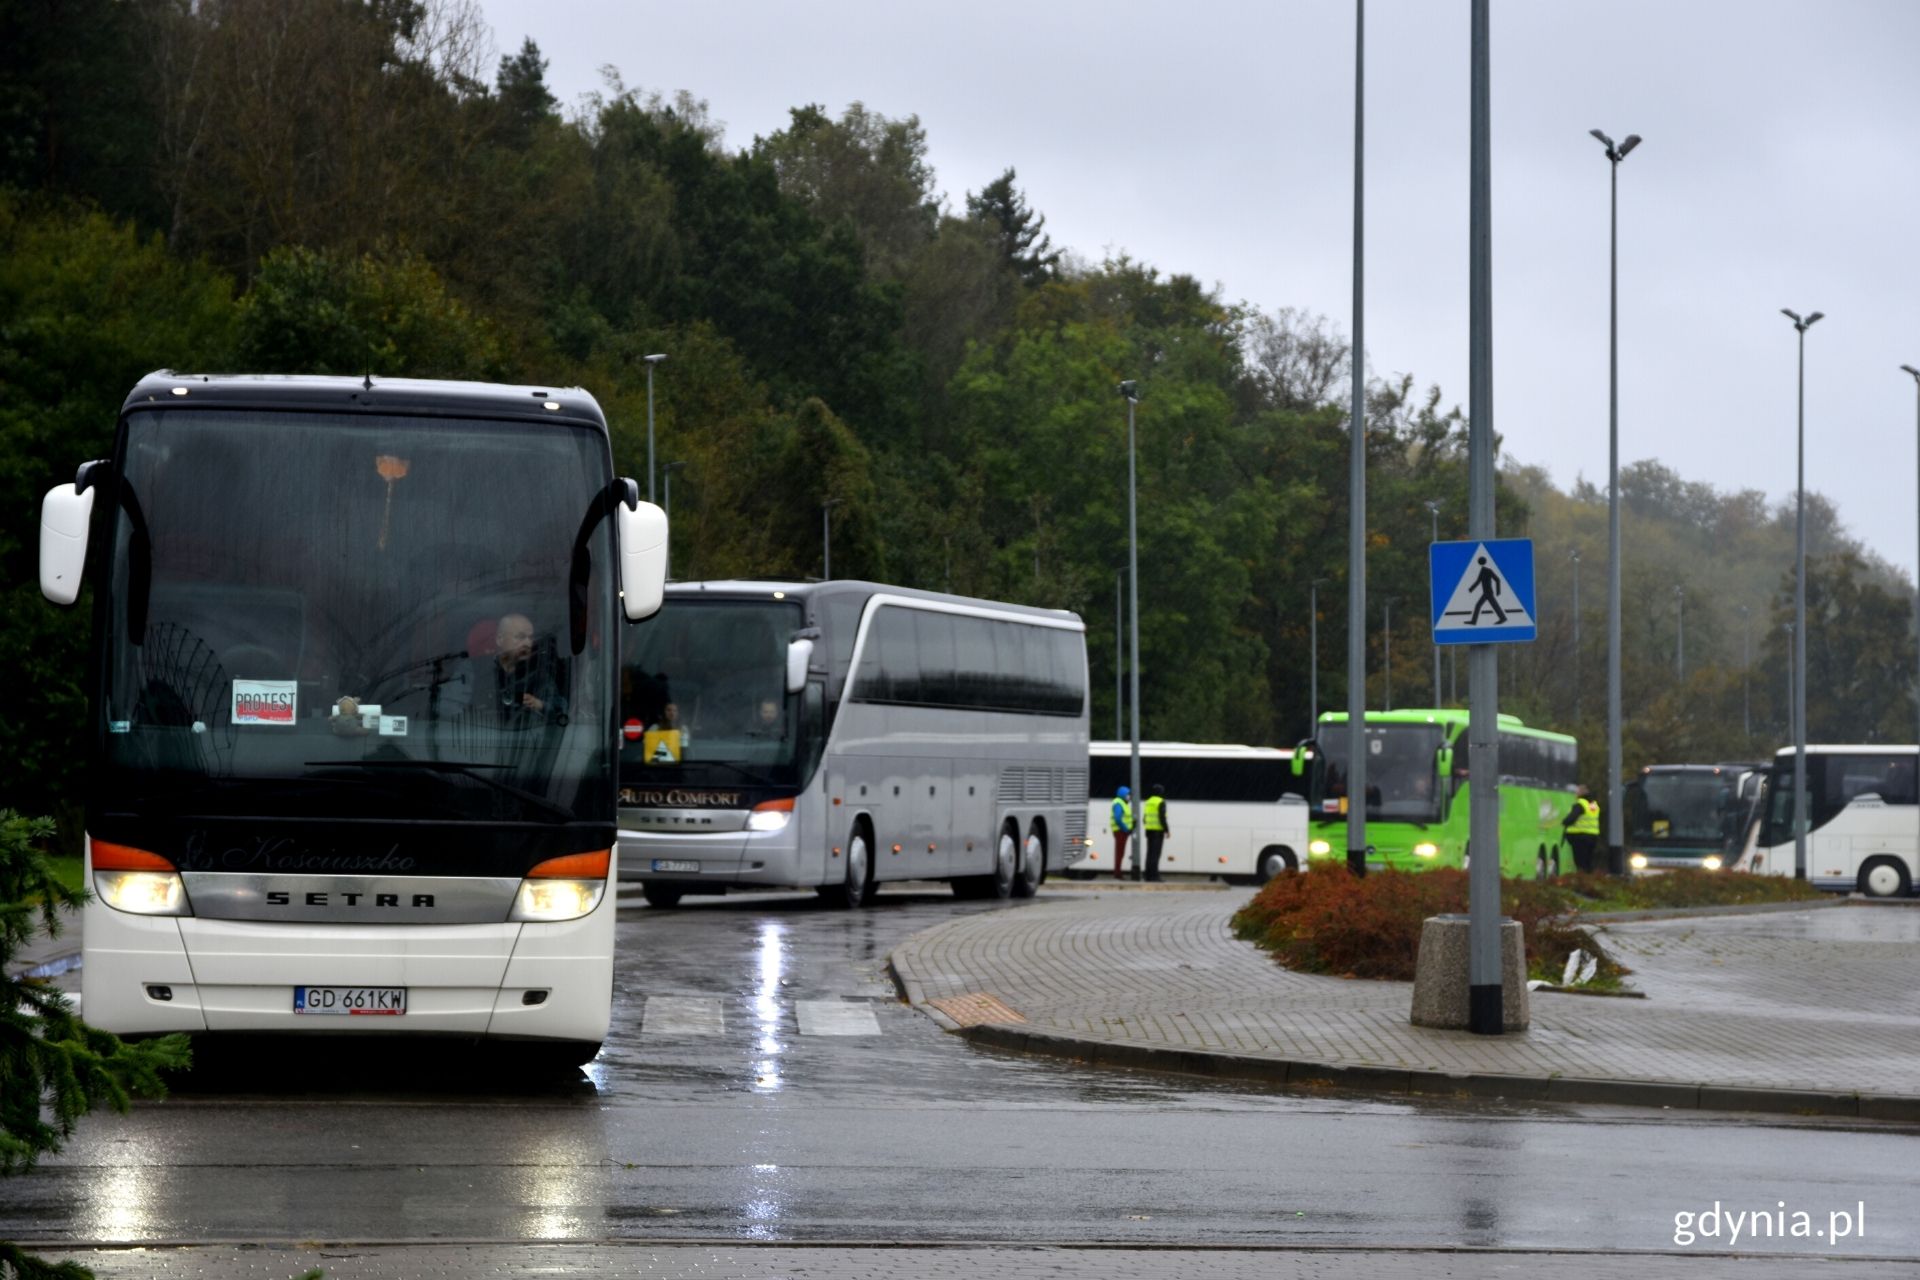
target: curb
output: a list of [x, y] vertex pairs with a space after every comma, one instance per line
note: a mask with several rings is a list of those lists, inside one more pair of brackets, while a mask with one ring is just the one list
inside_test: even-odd
[[[1444, 1072], [1425, 1069], [1336, 1064], [1087, 1039], [1000, 1022], [948, 1030], [975, 1044], [995, 1049], [1087, 1062], [1097, 1066], [1150, 1069], [1215, 1078], [1302, 1087], [1430, 1097], [1491, 1098], [1528, 1102], [1579, 1103], [1807, 1116], [1827, 1116], [1902, 1123], [1920, 1123], [1920, 1096], [1868, 1094], [1642, 1080]], [[952, 1021], [915, 1002], [915, 1007], [945, 1025]]]
[[1575, 924], [1604, 924], [1700, 917], [1789, 913], [1808, 910], [1822, 910], [1863, 904], [1846, 897], [1829, 896], [1826, 900], [1712, 905], [1689, 907], [1650, 908], [1632, 911], [1589, 913], [1576, 912], [1568, 918]]

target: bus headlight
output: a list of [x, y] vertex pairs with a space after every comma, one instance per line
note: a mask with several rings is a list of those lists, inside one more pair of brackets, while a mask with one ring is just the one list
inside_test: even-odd
[[1717, 855], [1709, 855], [1704, 859], [1702, 864], [1705, 870], [1712, 871], [1716, 871], [1722, 868], [1723, 862], [1721, 858]]
[[794, 805], [794, 798], [789, 797], [764, 802], [754, 807], [749, 816], [747, 826], [748, 831], [767, 832], [783, 830], [790, 822]]
[[598, 904], [605, 891], [605, 880], [529, 879], [522, 882], [510, 920], [526, 922], [550, 922], [576, 919], [591, 913]]
[[1631, 855], [1629, 859], [1629, 864], [1632, 869], [1637, 870], [1644, 870], [1648, 864], [1648, 860], [1645, 854], [1636, 852]]
[[521, 883], [509, 920], [515, 922], [552, 922], [576, 919], [591, 913], [603, 898], [611, 865], [611, 849], [547, 859], [530, 869]]
[[1309, 853], [1311, 857], [1325, 857], [1331, 854], [1331, 843], [1323, 839], [1316, 839], [1309, 842]]
[[134, 914], [179, 916], [192, 914], [180, 876], [170, 860], [148, 851], [102, 841], [92, 841], [89, 847], [95, 889], [101, 900], [114, 909]]
[[1436, 844], [1429, 842], [1421, 842], [1414, 846], [1413, 851], [1416, 856], [1422, 858], [1432, 858], [1437, 856], [1438, 849]]
[[187, 915], [182, 879], [178, 874], [141, 871], [108, 871], [95, 871], [95, 887], [102, 901], [114, 909], [129, 913], [149, 915]]

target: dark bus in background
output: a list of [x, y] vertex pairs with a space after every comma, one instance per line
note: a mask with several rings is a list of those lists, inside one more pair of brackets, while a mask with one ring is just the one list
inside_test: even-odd
[[1767, 767], [1753, 762], [1706, 765], [1648, 765], [1623, 788], [1623, 824], [1629, 867], [1634, 871], [1683, 868], [1717, 870], [1732, 864], [1739, 854], [1764, 789]]

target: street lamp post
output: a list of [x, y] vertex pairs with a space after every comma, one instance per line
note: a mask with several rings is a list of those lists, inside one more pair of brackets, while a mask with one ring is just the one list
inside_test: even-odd
[[[1433, 643], [1433, 680], [1432, 705], [1437, 708], [1443, 705], [1441, 699], [1441, 647]], [[1430, 513], [1431, 534], [1430, 541], [1434, 543], [1438, 542], [1437, 525], [1437, 515], [1443, 504], [1439, 499], [1428, 499], [1423, 504]]]
[[1127, 404], [1128, 448], [1129, 617], [1131, 720], [1130, 786], [1131, 828], [1134, 833], [1132, 862], [1137, 877], [1143, 865], [1143, 855], [1138, 843], [1143, 837], [1141, 827], [1142, 787], [1140, 748], [1139, 630], [1136, 437], [1135, 410], [1139, 398], [1136, 380], [1124, 380], [1117, 387]]
[[1609, 474], [1608, 653], [1607, 736], [1608, 742], [1607, 813], [1608, 869], [1614, 875], [1625, 875], [1622, 811], [1621, 646], [1621, 552], [1618, 429], [1618, 384], [1617, 183], [1619, 163], [1642, 141], [1639, 135], [1628, 135], [1619, 145], [1597, 128], [1589, 132], [1602, 143], [1610, 166], [1610, 316], [1609, 339]]
[[1574, 718], [1577, 725], [1580, 718], [1582, 694], [1581, 675], [1581, 652], [1579, 586], [1580, 553], [1577, 547], [1569, 551], [1572, 573], [1572, 610], [1574, 701]]
[[[1901, 369], [1913, 377], [1916, 384], [1916, 442], [1920, 445], [1920, 369], [1910, 365], [1902, 365]], [[1920, 653], [1920, 560], [1916, 560], [1916, 637], [1917, 653]], [[1915, 690], [1917, 714], [1920, 714], [1920, 670], [1917, 670], [1917, 681]], [[1920, 490], [1917, 490], [1917, 502], [1920, 502]], [[1915, 740], [1920, 743], [1920, 737]]]
[[662, 466], [663, 498], [664, 502], [663, 511], [668, 520], [669, 538], [669, 568], [668, 577], [671, 578], [670, 561], [672, 524], [671, 519], [671, 488], [673, 472], [688, 465], [683, 461], [669, 461]]
[[1124, 653], [1124, 635], [1123, 618], [1125, 569], [1116, 570], [1115, 581], [1115, 613], [1116, 635], [1115, 664], [1116, 690], [1114, 741], [1119, 741], [1125, 736], [1122, 719], [1125, 703], [1123, 684], [1125, 668]]
[[1364, 0], [1356, 0], [1355, 85], [1354, 91], [1353, 322], [1351, 361], [1352, 402], [1349, 480], [1348, 675], [1347, 869], [1360, 878], [1366, 875], [1367, 761], [1365, 750], [1366, 618], [1365, 539], [1366, 529], [1365, 446], [1364, 235]]
[[1743, 623], [1743, 734], [1750, 748], [1751, 742], [1750, 673], [1751, 664], [1750, 649], [1750, 620], [1751, 610], [1749, 606], [1742, 605], [1737, 608]]
[[829, 499], [821, 504], [823, 524], [823, 562], [822, 581], [831, 580], [830, 541], [830, 513], [832, 508], [841, 504], [842, 499]]
[[1675, 584], [1673, 588], [1676, 612], [1676, 680], [1684, 682], [1684, 588], [1679, 584]]
[[643, 360], [646, 366], [647, 378], [648, 469], [648, 502], [655, 502], [655, 444], [654, 421], [654, 372], [656, 366], [667, 358], [666, 353], [644, 355]]
[[1807, 644], [1806, 581], [1805, 462], [1804, 439], [1805, 336], [1807, 329], [1824, 317], [1822, 312], [1813, 311], [1804, 318], [1784, 307], [1781, 312], [1792, 321], [1798, 337], [1798, 377], [1795, 601], [1793, 666], [1794, 757], [1794, 786], [1795, 878], [1805, 880], [1807, 871], [1806, 852], [1807, 811], [1806, 804], [1806, 648]]

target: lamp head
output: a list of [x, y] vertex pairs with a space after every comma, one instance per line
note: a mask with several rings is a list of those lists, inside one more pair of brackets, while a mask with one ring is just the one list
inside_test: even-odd
[[1815, 311], [1807, 316], [1805, 323], [1809, 327], [1818, 321], [1823, 318], [1823, 312]]
[[1137, 384], [1136, 380], [1126, 380], [1118, 383], [1118, 390], [1122, 397], [1131, 401], [1138, 401]]
[[1782, 308], [1781, 313], [1786, 316], [1794, 323], [1796, 327], [1801, 327], [1803, 322], [1800, 316], [1796, 313], [1788, 309]]
[[643, 357], [643, 362], [650, 366], [656, 365], [669, 357], [664, 353], [659, 353], [655, 354], [650, 354]]
[[1900, 368], [1917, 379], [1920, 379], [1920, 370], [1910, 365], [1903, 364]]
[[1599, 129], [1591, 129], [1590, 135], [1599, 140], [1611, 155], [1614, 149], [1614, 144], [1610, 138]]
[[1617, 156], [1622, 159], [1641, 143], [1642, 139], [1638, 134], [1630, 134], [1622, 141], [1617, 150]]

